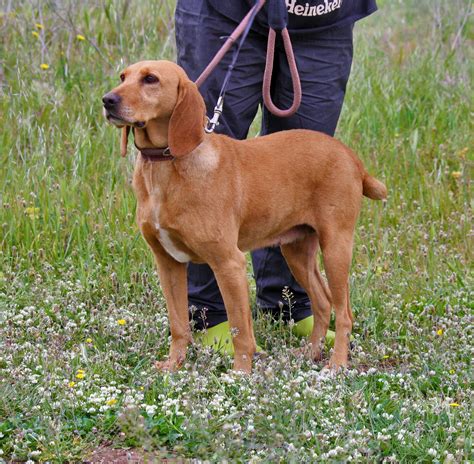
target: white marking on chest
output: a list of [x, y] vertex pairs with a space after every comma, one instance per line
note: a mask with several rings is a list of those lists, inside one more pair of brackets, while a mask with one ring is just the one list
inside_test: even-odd
[[186, 263], [190, 261], [191, 257], [186, 253], [176, 248], [176, 247], [172, 241], [170, 235], [166, 229], [160, 228], [160, 224], [156, 221], [155, 226], [157, 231], [159, 235], [158, 238], [161, 244], [168, 254], [172, 256], [175, 260], [181, 263]]

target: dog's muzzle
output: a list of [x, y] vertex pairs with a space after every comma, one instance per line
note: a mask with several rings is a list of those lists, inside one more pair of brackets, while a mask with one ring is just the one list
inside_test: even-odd
[[121, 102], [121, 98], [119, 95], [112, 92], [108, 92], [102, 99], [103, 103], [106, 110], [110, 110], [112, 112], [116, 111], [116, 110]]
[[108, 121], [117, 126], [121, 127], [125, 125], [129, 125], [141, 128], [145, 126], [145, 122], [139, 121], [131, 121], [125, 118], [120, 115], [120, 107], [122, 100], [121, 96], [113, 92], [109, 92], [102, 98], [104, 109], [104, 115]]

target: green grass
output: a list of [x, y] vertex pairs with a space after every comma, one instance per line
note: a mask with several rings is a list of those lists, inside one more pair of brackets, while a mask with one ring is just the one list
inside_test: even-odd
[[152, 362], [166, 354], [169, 341], [165, 304], [153, 266], [152, 258], [134, 223], [135, 201], [130, 185], [133, 160], [119, 158], [119, 134], [101, 118], [101, 96], [117, 82], [120, 67], [143, 58], [173, 58], [172, 21], [173, 3], [112, 0], [97, 2], [90, 0], [68, 9], [68, 2], [3, 2], [0, 18], [0, 212], [0, 460], [79, 461], [100, 445], [149, 449], [170, 456], [234, 462], [344, 462], [467, 462], [472, 459], [472, 300], [472, 202], [470, 186], [472, 163], [472, 69], [474, 31], [467, 1], [379, 1], [380, 12], [356, 25], [354, 66], [337, 136], [358, 152], [370, 172], [386, 182], [390, 193], [386, 205], [365, 200], [358, 227], [351, 282], [356, 325], [351, 370], [336, 376], [321, 374], [321, 367], [291, 356], [290, 349], [300, 343], [284, 325], [258, 316], [255, 326], [258, 341], [270, 354], [247, 379], [229, 375], [230, 359], [194, 347], [183, 370], [171, 376], [156, 373]]

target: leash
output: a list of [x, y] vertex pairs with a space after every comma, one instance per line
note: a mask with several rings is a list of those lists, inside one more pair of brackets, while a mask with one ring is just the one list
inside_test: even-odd
[[210, 120], [207, 116], [207, 121], [205, 129], [205, 133], [212, 133], [219, 123], [219, 119], [222, 114], [225, 94], [234, 68], [243, 44], [251, 28], [257, 14], [264, 5], [265, 0], [258, 0], [254, 6], [227, 40], [210, 63], [196, 81], [198, 88], [204, 82], [215, 67], [223, 58], [225, 54], [241, 35], [240, 41], [237, 47], [234, 51], [232, 59], [224, 79], [214, 111], [213, 116]]
[[284, 46], [289, 66], [293, 89], [293, 101], [291, 106], [287, 109], [279, 109], [274, 103], [271, 97], [271, 82], [273, 69], [276, 33], [274, 29], [269, 30], [267, 53], [263, 84], [263, 101], [268, 110], [273, 114], [279, 117], [289, 117], [296, 113], [301, 103], [302, 93], [301, 84], [289, 34], [286, 26], [281, 32]]
[[[269, 34], [268, 38], [266, 60], [262, 90], [264, 104], [271, 113], [279, 117], [288, 117], [294, 114], [300, 106], [302, 97], [301, 84], [297, 68], [290, 37], [287, 28], [288, 15], [285, 4], [282, 0], [257, 0], [253, 7], [229, 37], [195, 82], [198, 87], [206, 80], [228, 51], [241, 35], [241, 39], [235, 51], [222, 85], [212, 118], [208, 118], [205, 129], [206, 133], [212, 133], [219, 123], [219, 119], [223, 111], [224, 97], [241, 48], [251, 28], [256, 16], [267, 2], [268, 12]], [[276, 30], [281, 33], [292, 80], [293, 92], [293, 101], [291, 106], [287, 109], [278, 108], [271, 99], [271, 83], [273, 70], [276, 36]]]

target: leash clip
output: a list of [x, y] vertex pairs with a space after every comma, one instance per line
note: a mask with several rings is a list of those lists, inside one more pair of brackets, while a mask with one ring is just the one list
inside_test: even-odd
[[205, 130], [206, 133], [212, 133], [219, 124], [219, 119], [223, 111], [223, 106], [224, 100], [223, 96], [220, 96], [214, 109], [214, 113], [212, 118], [211, 120], [208, 116], [206, 125]]

